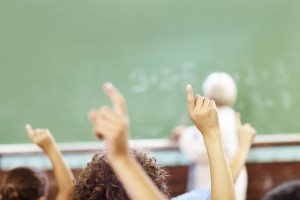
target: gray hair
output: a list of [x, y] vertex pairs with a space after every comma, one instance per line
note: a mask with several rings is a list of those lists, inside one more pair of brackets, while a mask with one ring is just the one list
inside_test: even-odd
[[204, 94], [204, 96], [209, 98], [215, 101], [218, 107], [219, 106], [233, 106], [235, 103], [237, 96], [237, 87], [235, 82], [232, 77], [228, 74], [224, 72], [216, 72], [209, 74], [203, 83], [202, 87]]

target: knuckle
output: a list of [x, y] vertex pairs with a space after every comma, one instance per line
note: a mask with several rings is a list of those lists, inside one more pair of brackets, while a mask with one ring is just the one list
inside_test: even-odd
[[99, 109], [99, 114], [103, 114], [107, 112], [109, 110], [108, 107], [104, 106]]
[[121, 120], [121, 124], [123, 126], [121, 127], [128, 126], [129, 122], [130, 121], [126, 118], [122, 118]]

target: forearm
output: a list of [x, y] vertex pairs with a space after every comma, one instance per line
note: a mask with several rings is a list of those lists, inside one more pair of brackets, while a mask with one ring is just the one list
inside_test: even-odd
[[144, 171], [134, 158], [133, 158], [129, 156], [125, 156], [127, 157], [116, 159], [114, 159], [111, 163], [112, 166], [114, 170], [126, 191], [131, 200], [139, 200], [141, 199], [146, 200], [163, 200], [167, 198], [163, 196], [163, 195]]
[[[234, 185], [233, 182], [231, 173], [227, 162], [225, 156], [220, 134], [206, 134], [205, 136], [204, 134], [204, 139], [208, 154], [210, 166], [211, 180], [211, 190], [212, 188], [211, 199], [214, 200], [231, 200], [235, 199]], [[220, 130], [216, 130], [214, 131], [218, 131]]]
[[241, 146], [243, 147], [239, 147], [236, 151], [230, 163], [230, 167], [233, 179], [234, 183], [238, 177], [241, 170], [245, 165], [246, 160], [248, 155], [249, 149], [250, 151], [250, 146]]
[[56, 198], [58, 200], [62, 200], [71, 199], [73, 180], [73, 175], [70, 169], [65, 162], [57, 146], [56, 145], [52, 145], [52, 146], [44, 150], [47, 155], [49, 158], [52, 164], [55, 177], [58, 187], [58, 194]]

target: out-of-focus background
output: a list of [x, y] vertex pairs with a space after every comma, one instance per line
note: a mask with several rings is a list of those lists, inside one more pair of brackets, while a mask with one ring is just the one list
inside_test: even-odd
[[[300, 2], [294, 0], [284, 1], [257, 0], [249, 1], [202, 1], [158, 0], [144, 1], [92, 0], [80, 1], [2, 0], [0, 4], [0, 117], [1, 169], [5, 171], [18, 164], [32, 163], [44, 166], [45, 161], [38, 156], [31, 146], [7, 145], [11, 144], [30, 143], [24, 131], [24, 123], [30, 123], [35, 127], [45, 127], [51, 130], [58, 143], [71, 143], [64, 147], [68, 161], [75, 168], [81, 167], [77, 152], [84, 151], [83, 156], [89, 149], [85, 146], [95, 140], [91, 133], [91, 125], [85, 116], [88, 110], [110, 102], [102, 91], [102, 84], [107, 81], [111, 82], [123, 92], [127, 100], [131, 123], [131, 138], [137, 141], [143, 139], [143, 146], [149, 146], [158, 149], [157, 156], [160, 161], [174, 170], [178, 176], [179, 167], [185, 175], [172, 182], [176, 187], [174, 194], [182, 192], [185, 186], [187, 166], [190, 161], [171, 151], [177, 148], [168, 142], [171, 128], [183, 122], [189, 124], [185, 101], [185, 85], [191, 83], [197, 93], [201, 93], [201, 84], [205, 77], [213, 71], [225, 71], [232, 75], [238, 85], [239, 94], [235, 109], [242, 113], [242, 120], [249, 122], [258, 130], [258, 139], [248, 159], [249, 183], [249, 199], [259, 199], [264, 192], [283, 180], [300, 177], [295, 171], [299, 165], [299, 135], [295, 134], [299, 132], [300, 96], [298, 90], [300, 70]], [[286, 174], [279, 177], [275, 169], [277, 165]], [[33, 154], [28, 157], [20, 156], [23, 150]], [[74, 148], [75, 141], [78, 148]]]
[[94, 140], [90, 133], [90, 125], [86, 117], [87, 110], [109, 102], [102, 90], [102, 85], [106, 80], [114, 83], [126, 96], [131, 117], [132, 139], [151, 138], [166, 138], [169, 134], [169, 130], [183, 120], [187, 121], [184, 87], [188, 83], [193, 84], [196, 92], [201, 93], [201, 83], [211, 71], [226, 71], [234, 77], [238, 84], [239, 93], [236, 109], [242, 113], [243, 120], [251, 122], [258, 130], [260, 134], [287, 133], [298, 132], [298, 116], [300, 112], [298, 88], [300, 42], [300, 3], [296, 1], [190, 1], [186, 2], [175, 0], [155, 1], [91, 1], [46, 1], [32, 0], [22, 1], [14, 0], [0, 2], [0, 88], [1, 92], [0, 105], [0, 131], [2, 143], [11, 143], [30, 142], [24, 134], [23, 125], [28, 122], [38, 126], [50, 128], [59, 142], [81, 141]]

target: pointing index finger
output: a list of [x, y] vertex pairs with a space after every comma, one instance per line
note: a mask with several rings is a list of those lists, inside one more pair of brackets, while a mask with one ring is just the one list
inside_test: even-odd
[[126, 104], [125, 100], [123, 96], [116, 87], [114, 87], [111, 83], [107, 82], [108, 83], [105, 83], [103, 87], [104, 89], [104, 90], [110, 99], [113, 105], [113, 108], [116, 113], [120, 115], [127, 115], [127, 111]]
[[193, 111], [194, 107], [194, 100], [192, 87], [189, 83], [186, 88], [187, 104], [188, 108], [188, 112], [191, 113]]
[[29, 136], [32, 137], [34, 134], [34, 132], [30, 124], [26, 124], [25, 127], [26, 130]]

